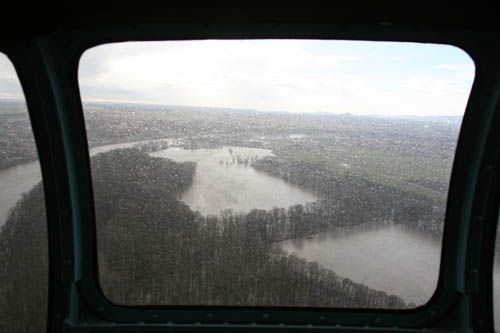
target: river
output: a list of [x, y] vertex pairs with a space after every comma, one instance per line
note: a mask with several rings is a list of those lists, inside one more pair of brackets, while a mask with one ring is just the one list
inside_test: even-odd
[[280, 179], [256, 170], [248, 164], [253, 160], [267, 156], [273, 156], [270, 150], [239, 147], [223, 147], [216, 149], [204, 149], [188, 150], [180, 148], [170, 148], [150, 154], [152, 156], [168, 158], [178, 162], [184, 162], [189, 161], [196, 162], [196, 170], [191, 187], [183, 194], [181, 199], [193, 209], [204, 215], [217, 214], [226, 209], [230, 209], [236, 212], [247, 212], [255, 208], [268, 210], [276, 207], [287, 208], [293, 205], [318, 201], [316, 196], [295, 186], [289, 184]]
[[436, 287], [440, 261], [440, 244], [434, 239], [412, 231], [400, 225], [384, 225], [384, 226], [332, 233], [321, 233], [309, 239], [299, 240], [289, 240], [282, 243], [283, 249], [309, 261], [315, 261], [334, 271], [340, 276], [347, 277], [356, 282], [363, 283], [369, 287], [402, 297], [407, 302], [412, 302], [418, 305], [424, 304], [432, 295]]
[[[222, 210], [231, 209], [236, 212], [247, 212], [254, 208], [263, 209], [271, 209], [275, 207], [289, 207], [293, 205], [317, 201], [317, 197], [310, 193], [302, 190], [279, 179], [258, 171], [248, 165], [253, 160], [266, 156], [272, 156], [271, 150], [239, 147], [224, 147], [217, 149], [200, 149], [190, 150], [174, 147], [149, 154], [152, 156], [168, 158], [178, 162], [192, 161], [197, 163], [196, 171], [191, 188], [183, 194], [182, 198], [193, 210], [197, 210], [204, 214], [219, 214]], [[38, 162], [32, 162], [13, 167], [0, 171], [0, 227], [5, 223], [9, 211], [23, 195], [33, 188], [41, 179], [40, 167]], [[157, 140], [139, 141], [125, 143], [105, 145], [90, 149], [90, 156], [116, 149], [129, 148], [139, 144], [157, 141], [166, 141], [171, 143], [174, 139], [161, 139]]]
[[[399, 296], [408, 303], [413, 303], [418, 306], [426, 303], [435, 291], [437, 283], [440, 262], [441, 244], [434, 238], [412, 230], [400, 225], [387, 224], [375, 227], [332, 233], [322, 233], [308, 239], [298, 240], [287, 240], [280, 244], [284, 250], [308, 261], [317, 262], [341, 276], [375, 289]], [[500, 261], [497, 257], [493, 279], [494, 289], [494, 315], [496, 323], [500, 323]]]
[[[315, 261], [342, 276], [376, 289], [400, 296], [406, 301], [421, 305], [427, 301], [435, 289], [439, 269], [440, 253], [440, 244], [436, 240], [396, 225], [385, 225], [380, 227], [337, 233], [323, 233], [309, 239], [301, 240], [290, 240], [280, 243], [283, 249], [309, 261]], [[217, 149], [206, 149], [188, 150], [180, 148], [171, 148], [149, 154], [152, 156], [169, 158], [179, 162], [192, 161], [198, 163], [192, 186], [184, 193], [181, 199], [194, 209], [204, 214], [216, 214], [225, 209], [232, 209], [236, 211], [248, 211], [253, 208], [268, 209], [275, 207], [285, 207], [318, 200], [314, 195], [254, 169], [248, 165], [251, 160], [272, 155], [269, 150], [237, 147], [224, 147]], [[0, 228], [5, 221], [9, 211], [21, 197], [40, 181], [41, 176], [38, 162], [31, 162], [0, 171]], [[496, 265], [494, 277], [495, 293], [495, 320], [500, 323], [500, 265]], [[138, 141], [128, 143], [107, 145], [91, 149], [90, 156], [116, 149], [127, 148], [148, 141]]]
[[[0, 228], [6, 221], [9, 212], [24, 194], [30, 191], [41, 179], [41, 172], [39, 162], [35, 161], [8, 168], [0, 171]], [[130, 148], [137, 144], [155, 141], [170, 141], [173, 139], [162, 139], [158, 140], [138, 141], [125, 143], [105, 145], [93, 148], [89, 151], [91, 156], [101, 153], [116, 149]]]

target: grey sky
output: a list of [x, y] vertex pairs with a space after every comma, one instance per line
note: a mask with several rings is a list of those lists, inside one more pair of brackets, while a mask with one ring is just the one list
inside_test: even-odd
[[[391, 115], [463, 115], [474, 74], [474, 64], [467, 54], [455, 47], [429, 44], [302, 40], [254, 40], [232, 41], [209, 40], [205, 41], [137, 42], [102, 45], [86, 51], [80, 61], [79, 76], [81, 93], [83, 101], [105, 101], [256, 109], [264, 111], [321, 112]], [[19, 87], [14, 74], [8, 70], [8, 60], [3, 57], [0, 61], [0, 97], [10, 97], [20, 96]]]

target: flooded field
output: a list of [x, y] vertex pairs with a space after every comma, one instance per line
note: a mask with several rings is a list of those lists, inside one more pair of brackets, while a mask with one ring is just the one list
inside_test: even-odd
[[204, 149], [188, 150], [180, 148], [171, 148], [150, 154], [151, 156], [168, 158], [178, 162], [196, 162], [196, 172], [191, 187], [182, 195], [182, 200], [194, 210], [206, 215], [213, 214], [219, 214], [222, 210], [230, 209], [236, 212], [247, 212], [253, 209], [271, 209], [275, 207], [286, 208], [296, 204], [303, 204], [319, 200], [316, 196], [295, 186], [289, 184], [282, 180], [257, 171], [249, 165], [252, 161], [265, 156], [272, 156], [271, 151], [263, 149], [236, 147], [223, 147], [219, 149]]

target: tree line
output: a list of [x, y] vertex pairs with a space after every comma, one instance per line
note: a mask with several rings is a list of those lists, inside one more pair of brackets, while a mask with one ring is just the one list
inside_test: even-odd
[[323, 215], [327, 215], [327, 222], [322, 225], [323, 229], [382, 221], [394, 222], [440, 238], [443, 230], [445, 210], [444, 206], [425, 196], [377, 183], [352, 175], [336, 173], [323, 164], [319, 163], [300, 161], [292, 162], [276, 157], [265, 157], [252, 163], [252, 167], [260, 171], [282, 179], [303, 189], [309, 190], [322, 198], [318, 205], [312, 207], [318, 212], [320, 220], [324, 220]]
[[[316, 217], [334, 213], [319, 209], [320, 205], [295, 206], [288, 209], [255, 210], [245, 214], [237, 214], [227, 211], [218, 216], [203, 216], [193, 211], [178, 199], [181, 193], [190, 186], [195, 170], [195, 163], [176, 163], [167, 159], [151, 157], [137, 149], [124, 149], [97, 155], [91, 160], [95, 203], [100, 284], [104, 294], [118, 304], [155, 305], [159, 304], [182, 305], [282, 306], [404, 308], [406, 304], [398, 297], [377, 291], [342, 277], [316, 263], [311, 263], [283, 252], [276, 242], [288, 238], [301, 237], [321, 229], [321, 220]], [[43, 190], [41, 183], [22, 199], [11, 212], [0, 236], [0, 331], [17, 332], [40, 332], [45, 328], [47, 288], [47, 242]]]

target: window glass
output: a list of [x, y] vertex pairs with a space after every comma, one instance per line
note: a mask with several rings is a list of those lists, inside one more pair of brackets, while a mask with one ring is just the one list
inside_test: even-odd
[[48, 257], [45, 203], [40, 170], [35, 143], [22, 90], [13, 65], [5, 55], [0, 53], [0, 319], [0, 332], [42, 332], [46, 330], [48, 279]]
[[441, 241], [449, 181], [459, 130], [474, 75], [472, 59], [456, 47], [428, 44], [303, 40], [209, 40], [203, 41], [136, 42], [102, 45], [86, 51], [80, 61], [79, 78], [90, 148], [96, 217], [99, 277], [104, 294], [114, 303], [142, 305], [192, 305], [411, 308], [426, 303], [435, 291], [439, 270]]

